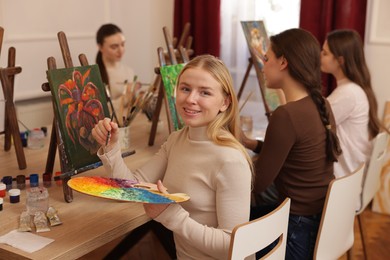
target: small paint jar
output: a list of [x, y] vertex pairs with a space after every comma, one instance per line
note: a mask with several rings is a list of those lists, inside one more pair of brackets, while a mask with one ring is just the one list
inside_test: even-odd
[[36, 129], [31, 130], [28, 135], [27, 143], [27, 147], [31, 149], [39, 149], [44, 147], [44, 132], [40, 129], [36, 128]]
[[3, 209], [3, 198], [0, 198], [0, 211], [4, 210]]
[[20, 132], [21, 142], [22, 140], [22, 145], [23, 147], [27, 147], [27, 139], [28, 133], [26, 132]]
[[30, 215], [34, 215], [37, 211], [47, 212], [49, 205], [49, 194], [46, 188], [44, 187], [32, 187], [34, 188], [27, 189], [26, 192], [26, 205], [27, 211]]
[[5, 184], [0, 182], [0, 197], [2, 198], [6, 196], [6, 185]]
[[51, 177], [50, 173], [44, 173], [43, 176], [43, 186], [47, 188], [51, 186]]
[[39, 175], [37, 174], [30, 174], [29, 181], [30, 179], [30, 187], [38, 187], [39, 185]]
[[4, 176], [2, 180], [2, 182], [6, 185], [6, 189], [7, 191], [11, 189], [12, 189], [12, 183], [13, 179], [12, 176]]
[[26, 183], [25, 185], [26, 179], [25, 175], [17, 175], [16, 179], [17, 187], [17, 188], [22, 190], [23, 188], [24, 190]]
[[16, 203], [20, 202], [20, 190], [18, 189], [12, 189], [8, 191], [10, 199], [10, 203]]

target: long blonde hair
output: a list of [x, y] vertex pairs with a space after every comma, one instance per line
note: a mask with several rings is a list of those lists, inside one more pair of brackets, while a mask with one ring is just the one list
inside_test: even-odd
[[240, 139], [239, 122], [239, 118], [238, 101], [234, 91], [232, 77], [224, 63], [219, 59], [211, 55], [200, 55], [188, 62], [179, 74], [177, 82], [180, 82], [180, 78], [184, 71], [191, 68], [199, 68], [208, 72], [215, 79], [220, 83], [225, 97], [230, 97], [230, 104], [226, 111], [220, 112], [212, 122], [208, 125], [207, 132], [208, 136], [215, 144], [234, 148], [242, 152], [247, 160], [253, 174], [253, 167], [252, 160], [246, 149], [238, 140]]

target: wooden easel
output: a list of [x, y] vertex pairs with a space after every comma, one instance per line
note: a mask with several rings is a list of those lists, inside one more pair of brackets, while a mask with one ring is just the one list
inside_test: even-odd
[[260, 82], [264, 82], [264, 77], [262, 72], [260, 68], [253, 63], [253, 57], [248, 58], [248, 65], [242, 82], [239, 91], [237, 95], [238, 100], [240, 100], [248, 78], [253, 65], [255, 68], [258, 79], [259, 87], [263, 103], [264, 104], [265, 114], [266, 115], [268, 120], [272, 112], [268, 105], [268, 104], [265, 98], [265, 93], [263, 84]]
[[[163, 31], [165, 40], [167, 47], [167, 52], [165, 52], [161, 46], [157, 49], [159, 60], [159, 67], [169, 64], [173, 65], [178, 63], [178, 57], [181, 62], [185, 63], [189, 61], [189, 57], [194, 51], [190, 49], [192, 42], [192, 37], [188, 35], [190, 27], [190, 23], [187, 23], [180, 38], [179, 42], [176, 50], [174, 47], [174, 43], [167, 27], [163, 27]], [[170, 134], [173, 130], [173, 125], [171, 116], [168, 107], [167, 101], [165, 97], [165, 93], [160, 73], [160, 67], [155, 68], [155, 72], [158, 76], [158, 86], [159, 90], [157, 98], [156, 107], [152, 119], [152, 124], [149, 139], [149, 146], [154, 145], [154, 142], [161, 110], [163, 99], [164, 101], [167, 115], [169, 132]], [[181, 45], [185, 40], [186, 37], [187, 39], [186, 49]], [[166, 56], [168, 56], [170, 61], [168, 64], [166, 61]]]
[[[70, 168], [71, 166], [69, 165], [65, 150], [64, 142], [61, 136], [60, 130], [59, 123], [55, 116], [54, 116], [51, 134], [51, 136], [48, 154], [46, 165], [45, 173], [52, 175], [56, 153], [56, 148], [58, 147], [60, 159], [60, 163], [61, 169], [63, 176], [61, 177], [63, 186], [64, 198], [66, 202], [73, 202], [73, 195], [72, 190], [68, 187], [67, 182], [72, 176], [63, 173], [75, 172], [75, 174], [81, 173], [83, 171], [81, 170], [76, 171]], [[66, 36], [64, 32], [60, 32], [57, 34], [64, 62], [65, 68], [74, 68]], [[50, 70], [57, 68], [55, 58], [50, 56], [47, 60], [48, 68]], [[80, 64], [87, 67], [88, 63], [86, 56], [84, 54], [80, 54], [79, 57]], [[47, 82], [42, 85], [42, 90], [47, 92], [50, 91], [50, 86]], [[88, 170], [93, 168], [93, 167], [85, 169]], [[53, 107], [55, 105], [53, 99]]]
[[[21, 139], [15, 107], [13, 100], [14, 96], [14, 77], [22, 71], [22, 67], [15, 67], [16, 51], [14, 47], [10, 47], [8, 54], [8, 63], [7, 68], [0, 68], [0, 78], [4, 95], [5, 103], [5, 118], [4, 131], [0, 133], [5, 135], [4, 142], [4, 150], [8, 152], [11, 148], [11, 136], [13, 138], [19, 169], [25, 169], [27, 166]], [[1, 55], [1, 50], [4, 32], [4, 28], [0, 27], [0, 53]]]

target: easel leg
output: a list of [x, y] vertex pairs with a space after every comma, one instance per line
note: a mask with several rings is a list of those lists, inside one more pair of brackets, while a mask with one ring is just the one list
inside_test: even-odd
[[62, 180], [62, 181], [64, 197], [65, 201], [69, 203], [73, 201], [73, 195], [72, 190], [67, 184], [67, 183], [70, 179], [70, 177], [67, 177]]
[[53, 120], [52, 128], [51, 131], [51, 135], [48, 153], [45, 171], [45, 173], [50, 173], [51, 176], [49, 177], [53, 177], [52, 176], [54, 165], [57, 147], [57, 141], [55, 129], [55, 121]]
[[3, 90], [5, 99], [6, 100], [5, 109], [7, 115], [7, 119], [8, 125], [7, 127], [10, 135], [12, 135], [13, 141], [18, 163], [19, 169], [25, 169], [27, 166], [21, 139], [18, 124], [15, 107], [13, 101], [13, 96], [10, 92], [11, 88], [10, 87], [8, 74], [7, 69], [1, 69], [1, 82], [3, 86]]
[[242, 93], [246, 84], [250, 71], [252, 67], [253, 63], [251, 58], [249, 58], [249, 61], [247, 69], [245, 74], [241, 85], [239, 91], [237, 95], [237, 98], [239, 101], [242, 95]]
[[4, 149], [5, 151], [9, 151], [11, 148], [11, 135], [9, 119], [8, 113], [5, 113], [5, 117], [4, 132]]
[[155, 137], [157, 130], [158, 123], [162, 105], [163, 100], [164, 96], [164, 91], [163, 89], [161, 76], [159, 74], [159, 85], [158, 83], [159, 90], [157, 99], [156, 106], [153, 116], [152, 121], [152, 125], [149, 140], [149, 146], [153, 146], [154, 144]]
[[14, 119], [12, 115], [11, 116], [11, 122], [10, 122], [13, 140], [14, 141], [14, 145], [17, 157], [18, 165], [19, 165], [19, 169], [25, 169], [27, 166], [21, 139], [18, 126], [17, 125], [17, 121], [16, 116]]

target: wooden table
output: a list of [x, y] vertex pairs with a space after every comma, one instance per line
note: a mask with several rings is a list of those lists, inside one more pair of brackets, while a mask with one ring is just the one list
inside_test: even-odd
[[[36, 234], [56, 240], [42, 249], [30, 254], [20, 250], [4, 244], [0, 244], [0, 259], [76, 259], [111, 241], [124, 235], [139, 226], [149, 221], [143, 210], [142, 204], [134, 203], [113, 201], [89, 196], [73, 191], [74, 199], [71, 203], [64, 202], [62, 186], [58, 186], [52, 181], [52, 186], [48, 188], [50, 205], [55, 207], [63, 224], [52, 228], [51, 231]], [[157, 133], [155, 146], [148, 146], [148, 137], [151, 125], [147, 120], [145, 115], [139, 114], [130, 127], [130, 147], [136, 150], [136, 154], [125, 158], [126, 163], [130, 169], [135, 169], [146, 162], [157, 151], [168, 135], [167, 128], [163, 126]], [[0, 149], [0, 176], [11, 175], [15, 177], [20, 174], [42, 173], [45, 167], [48, 149], [49, 137], [44, 148], [37, 150], [25, 149], [28, 168], [24, 170], [19, 170], [14, 151], [6, 152]], [[0, 211], [0, 236], [7, 234], [11, 230], [17, 229], [20, 215], [25, 208], [26, 192], [22, 189], [20, 203], [10, 205], [8, 195], [4, 200], [3, 211]], [[93, 175], [108, 176], [102, 167], [79, 174], [83, 176]], [[59, 161], [56, 157], [54, 171], [59, 171]], [[0, 145], [5, 140], [1, 138]], [[42, 186], [42, 178], [39, 182]]]
[[[59, 226], [51, 227], [50, 232], [36, 233], [33, 228], [35, 234], [56, 240], [42, 249], [30, 254], [10, 246], [4, 244], [0, 244], [0, 259], [74, 259], [80, 257], [93, 250], [127, 233], [150, 220], [145, 214], [141, 203], [136, 203], [118, 202], [116, 201], [102, 199], [74, 192], [74, 201], [71, 203], [66, 203], [63, 198], [62, 186], [56, 186], [55, 184], [48, 188], [50, 205], [55, 207], [63, 224]], [[25, 210], [26, 193], [24, 189], [21, 194], [21, 202], [16, 204], [10, 204], [8, 198], [6, 198], [3, 206], [3, 210], [0, 214], [1, 223], [0, 228], [0, 235], [4, 235], [10, 231], [18, 228], [18, 223], [21, 211]]]

